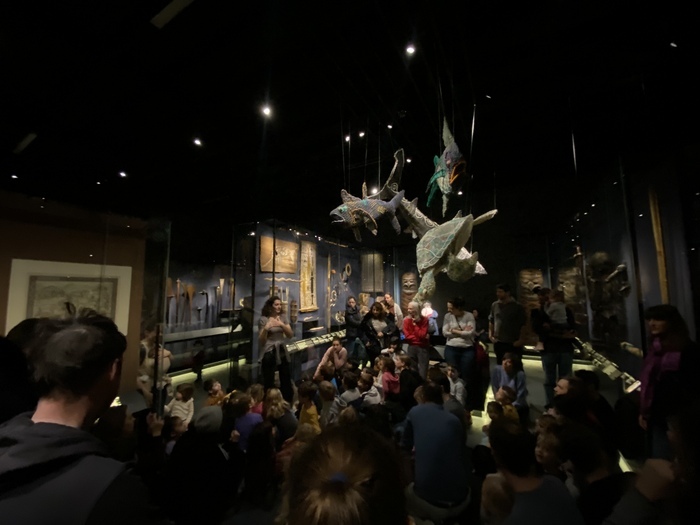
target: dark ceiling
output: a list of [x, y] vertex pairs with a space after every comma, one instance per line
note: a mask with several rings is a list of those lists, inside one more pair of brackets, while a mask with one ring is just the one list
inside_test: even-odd
[[[433, 172], [433, 156], [442, 153], [441, 126], [445, 117], [467, 162], [467, 175], [461, 183], [465, 192], [452, 207], [480, 213], [524, 194], [566, 192], [596, 177], [598, 160], [628, 148], [668, 147], [698, 141], [697, 37], [689, 2], [588, 1], [556, 0], [532, 2], [494, 0], [441, 2], [357, 1], [350, 2], [194, 0], [160, 29], [150, 21], [165, 8], [188, 4], [179, 0], [111, 0], [62, 2], [25, 0], [2, 3], [0, 18], [0, 188], [121, 214], [172, 219], [174, 247], [197, 241], [208, 256], [227, 252], [218, 240], [235, 224], [275, 218], [327, 235], [352, 237], [331, 224], [327, 214], [340, 203], [341, 188], [360, 195], [362, 182], [383, 182], [392, 167], [394, 150], [403, 148], [412, 161], [404, 171], [403, 188], [425, 208], [427, 183]], [[540, 228], [545, 215], [529, 214], [530, 220], [513, 223], [511, 228]], [[273, 105], [272, 119], [263, 119], [259, 109], [265, 101]], [[404, 49], [410, 41], [418, 51], [408, 59]], [[426, 211], [436, 220], [441, 220], [438, 205]]]

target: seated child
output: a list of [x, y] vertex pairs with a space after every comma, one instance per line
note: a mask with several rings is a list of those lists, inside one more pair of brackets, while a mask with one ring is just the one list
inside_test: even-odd
[[320, 426], [322, 430], [328, 425], [334, 423], [339, 413], [339, 403], [335, 402], [339, 398], [336, 387], [329, 381], [321, 381], [319, 385], [319, 396], [322, 403], [322, 407], [319, 419]]
[[504, 385], [499, 388], [495, 395], [495, 399], [503, 408], [503, 415], [506, 417], [511, 419], [516, 422], [520, 421], [519, 415], [516, 408], [513, 404], [517, 398], [517, 395], [514, 389], [510, 386]]
[[182, 383], [177, 386], [175, 396], [164, 408], [164, 414], [167, 415], [179, 417], [183, 422], [185, 426], [188, 426], [194, 415], [194, 403], [193, 399], [194, 393], [194, 385], [190, 383]]
[[299, 386], [297, 394], [299, 401], [299, 427], [306, 423], [312, 425], [316, 434], [321, 434], [321, 429], [318, 410], [314, 401], [319, 387], [312, 381], [305, 381]]
[[401, 341], [400, 337], [393, 336], [391, 339], [388, 347], [381, 350], [381, 355], [387, 355], [391, 357], [401, 355], [402, 351], [401, 345]]
[[315, 438], [317, 434], [314, 428], [311, 424], [306, 423], [299, 426], [295, 435], [284, 442], [280, 450], [276, 454], [276, 473], [279, 479], [283, 480], [289, 467], [291, 461], [296, 454]]
[[543, 413], [535, 420], [534, 433], [538, 435], [549, 430], [552, 427], [557, 424], [556, 418], [552, 415], [547, 413]]
[[376, 387], [376, 379], [375, 372], [370, 372], [370, 369], [364, 369], [358, 381], [358, 389], [360, 392], [362, 400], [360, 409], [368, 406], [381, 403], [381, 395], [379, 391]]
[[566, 473], [562, 467], [562, 448], [559, 437], [559, 426], [555, 425], [538, 435], [535, 450], [535, 458], [543, 473], [555, 476], [564, 481], [566, 480]]
[[208, 379], [204, 381], [203, 386], [204, 390], [208, 392], [208, 395], [205, 401], [204, 406], [221, 406], [226, 395], [223, 390], [221, 384], [218, 380], [212, 379]]
[[240, 450], [244, 452], [247, 450], [248, 441], [253, 430], [257, 424], [262, 422], [263, 418], [260, 414], [251, 412], [252, 402], [250, 395], [245, 392], [237, 391], [231, 394], [229, 402], [231, 415], [234, 419], [234, 430], [239, 433], [238, 444]]
[[458, 370], [453, 366], [449, 365], [446, 372], [450, 382], [450, 394], [464, 406], [466, 407], [467, 396], [466, 387], [463, 379], [460, 378]]
[[164, 423], [162, 433], [165, 443], [165, 455], [169, 457], [178, 439], [187, 431], [187, 427], [182, 419], [177, 416], [166, 416], [164, 419]]
[[252, 401], [252, 406], [251, 411], [262, 415], [263, 410], [264, 390], [264, 386], [259, 383], [254, 383], [249, 387], [248, 392], [251, 397]]
[[382, 391], [383, 399], [397, 402], [399, 401], [400, 387], [399, 379], [396, 374], [396, 365], [392, 357], [388, 356], [382, 356], [380, 361], [381, 377]]

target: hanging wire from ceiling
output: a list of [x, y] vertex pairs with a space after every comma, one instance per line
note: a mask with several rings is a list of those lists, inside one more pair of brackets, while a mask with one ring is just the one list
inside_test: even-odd
[[349, 188], [349, 162], [350, 164], [349, 151], [350, 145], [348, 145], [348, 157], [346, 165], [345, 152], [344, 125], [343, 120], [343, 116], [342, 105], [341, 103], [340, 108], [340, 129], [341, 151], [342, 156], [343, 178], [343, 188]]

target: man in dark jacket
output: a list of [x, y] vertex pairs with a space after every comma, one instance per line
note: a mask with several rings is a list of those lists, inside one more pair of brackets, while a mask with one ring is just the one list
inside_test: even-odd
[[73, 319], [54, 321], [33, 340], [28, 352], [38, 390], [39, 398], [35, 411], [21, 414], [0, 426], [0, 513], [2, 523], [6, 525], [161, 523], [159, 516], [149, 504], [147, 490], [139, 478], [131, 473], [123, 463], [109, 457], [106, 447], [87, 430], [105, 412], [117, 395], [121, 376], [122, 356], [126, 348], [126, 339], [110, 319], [92, 312], [82, 312]]

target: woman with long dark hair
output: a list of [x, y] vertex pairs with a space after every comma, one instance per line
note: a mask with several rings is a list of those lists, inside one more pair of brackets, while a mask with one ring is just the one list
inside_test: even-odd
[[290, 358], [286, 347], [284, 343], [286, 339], [293, 337], [293, 330], [287, 320], [281, 313], [282, 306], [281, 299], [277, 296], [272, 296], [264, 304], [258, 324], [259, 328], [259, 358], [265, 391], [274, 387], [274, 380], [275, 372], [279, 370], [280, 389], [285, 400], [291, 403], [293, 399], [293, 391], [290, 368]]
[[698, 352], [697, 344], [691, 340], [686, 322], [675, 306], [663, 304], [648, 308], [644, 314], [648, 330], [648, 347], [640, 376], [641, 386], [639, 424], [646, 432], [649, 457], [656, 458], [671, 459], [672, 453], [667, 433], [668, 428], [667, 419], [697, 395], [695, 391], [691, 391], [692, 379], [697, 374]]
[[387, 348], [392, 336], [398, 335], [398, 330], [394, 322], [387, 315], [382, 303], [378, 302], [373, 303], [369, 311], [363, 318], [360, 327], [360, 334], [369, 360], [373, 364], [376, 357], [380, 355], [382, 349]]
[[360, 327], [363, 317], [359, 310], [356, 297], [351, 295], [347, 297], [345, 313], [346, 335], [346, 346], [348, 353], [348, 358], [353, 361], [360, 362], [366, 358], [364, 347], [360, 338]]

